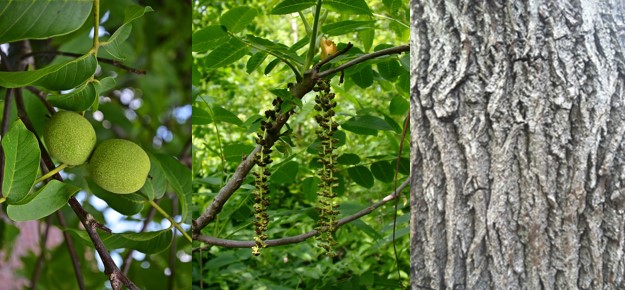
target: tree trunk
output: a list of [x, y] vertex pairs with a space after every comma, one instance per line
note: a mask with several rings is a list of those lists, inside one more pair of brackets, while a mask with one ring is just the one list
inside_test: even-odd
[[625, 40], [624, 5], [621, 0], [583, 1], [479, 1], [411, 0], [411, 150], [412, 154], [411, 217], [411, 289], [625, 289], [625, 145], [623, 139], [625, 132]]

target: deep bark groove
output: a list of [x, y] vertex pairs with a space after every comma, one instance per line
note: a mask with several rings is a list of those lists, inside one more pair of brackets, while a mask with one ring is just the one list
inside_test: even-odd
[[411, 0], [411, 140], [412, 162], [411, 277], [412, 289], [427, 287], [435, 289], [625, 289], [625, 141], [625, 7], [622, 1], [487, 1]]

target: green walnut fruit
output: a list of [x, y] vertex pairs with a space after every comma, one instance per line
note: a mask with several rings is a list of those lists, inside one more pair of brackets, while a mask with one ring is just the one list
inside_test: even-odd
[[77, 113], [69, 111], [60, 111], [55, 113], [46, 125], [43, 137], [50, 155], [63, 163], [70, 165], [79, 165], [86, 162], [94, 148], [96, 143], [96, 134], [93, 127], [88, 120], [81, 115]]
[[144, 150], [139, 146], [131, 141], [119, 139], [112, 139], [101, 142], [95, 149], [89, 161], [88, 168], [91, 177], [95, 183], [104, 189], [112, 193], [125, 194], [136, 192], [143, 187], [150, 169], [150, 161], [148, 156]]

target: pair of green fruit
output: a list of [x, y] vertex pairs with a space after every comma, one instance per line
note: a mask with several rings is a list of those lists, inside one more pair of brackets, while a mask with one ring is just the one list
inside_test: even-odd
[[87, 167], [91, 177], [96, 184], [106, 190], [114, 193], [125, 194], [136, 192], [143, 187], [150, 169], [150, 161], [148, 156], [142, 148], [131, 141], [120, 139], [112, 139], [103, 141], [96, 148], [96, 133], [91, 123], [80, 114], [69, 111], [59, 111], [47, 122], [43, 137], [50, 155], [63, 163], [73, 166], [83, 164], [88, 161]]

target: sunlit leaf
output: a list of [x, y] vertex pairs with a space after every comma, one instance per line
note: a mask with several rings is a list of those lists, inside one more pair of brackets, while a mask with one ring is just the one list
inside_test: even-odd
[[217, 25], [212, 25], [201, 29], [193, 33], [192, 38], [192, 51], [197, 52], [203, 52], [214, 49], [216, 47], [224, 41], [228, 35], [224, 30], [223, 26]]
[[281, 2], [272, 9], [271, 14], [288, 14], [301, 11], [316, 4], [316, 0], [286, 0]]
[[215, 121], [220, 121], [229, 123], [240, 126], [243, 122], [233, 113], [220, 106], [214, 106], [212, 109], [215, 117]]
[[242, 31], [245, 27], [251, 23], [254, 18], [259, 14], [257, 9], [245, 6], [242, 6], [231, 9], [220, 17], [220, 23], [227, 28], [230, 33], [236, 33]]
[[364, 29], [366, 30], [359, 31], [358, 34], [358, 39], [362, 42], [364, 51], [367, 52], [371, 49], [375, 35], [375, 30], [373, 29]]
[[242, 42], [236, 38], [230, 38], [228, 41], [222, 44], [209, 53], [204, 59], [204, 64], [206, 69], [212, 69], [222, 67], [233, 63], [241, 58], [246, 55], [249, 51], [249, 47]]
[[208, 112], [200, 108], [193, 106], [192, 109], [192, 124], [195, 125], [206, 125], [211, 123], [212, 119]]
[[371, 11], [367, 3], [363, 0], [323, 0], [323, 4], [328, 6], [334, 10], [340, 13], [349, 14], [354, 14], [371, 15]]
[[263, 50], [281, 59], [286, 60], [293, 63], [301, 65], [303, 62], [303, 58], [296, 53], [290, 50], [286, 45], [272, 41], [268, 39], [263, 38], [248, 34], [245, 39], [250, 42], [255, 48]]
[[348, 21], [343, 21], [331, 23], [323, 26], [322, 31], [326, 34], [332, 36], [341, 35], [358, 31], [365, 30], [370, 30], [374, 28], [374, 21], [362, 21], [346, 20]]
[[254, 146], [243, 144], [230, 144], [226, 146], [225, 146], [223, 150], [224, 156], [226, 160], [226, 161], [233, 162], [241, 162], [245, 156], [251, 152], [254, 148]]

